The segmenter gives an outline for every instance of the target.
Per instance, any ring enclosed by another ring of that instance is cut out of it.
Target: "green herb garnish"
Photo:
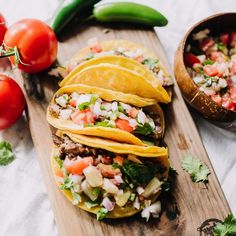
[[[89,209],[94,208],[92,207],[98,206],[98,203],[94,201],[88,201],[86,202],[85,203],[86,207]]]
[[[208,176],[210,173],[210,171],[208,167],[197,158],[193,157],[189,155],[188,155],[184,157],[181,162],[182,162],[182,166],[183,170],[184,170],[189,173],[193,182],[208,182]]]
[[[217,223],[214,229],[214,235],[217,236],[235,236],[236,234],[236,218],[231,214],[229,214],[225,219],[223,223]]]
[[[113,163],[112,166],[113,169],[116,169],[120,167],[118,163]]]
[[[148,58],[144,60],[143,59],[142,64],[147,65],[150,70],[152,70],[156,67],[157,67],[159,60],[158,59]]]
[[[119,104],[118,107],[118,111],[122,113],[124,113],[124,109],[122,105]]]
[[[97,213],[97,220],[101,221],[102,220],[105,218],[108,212],[109,211],[105,208],[101,208]]]
[[[71,190],[71,191],[73,198],[72,204],[75,205],[76,205],[81,202],[81,196],[72,189]]]
[[[143,124],[145,125],[138,125],[138,127],[136,128],[134,132],[137,134],[143,135],[146,136],[150,134],[154,131],[153,127],[150,127],[152,126],[148,123]]]
[[[98,197],[101,191],[101,189],[97,187],[95,187],[92,192],[94,196],[95,194],[96,198]]]
[[[67,176],[64,180],[64,182],[60,187],[60,189],[65,190],[71,190],[71,189],[73,186],[73,181],[68,177]]]
[[[115,126],[111,124],[107,121],[100,121],[102,122],[97,122],[96,121],[95,126],[99,126],[106,127],[115,128]]]
[[[211,65],[215,63],[215,62],[209,59],[206,59],[203,63],[203,65]]]
[[[62,168],[63,164],[63,161],[61,160],[59,156],[54,156],[55,161],[56,161],[60,168]]]
[[[125,163],[124,164],[121,168],[121,170],[125,177],[131,182],[135,184],[146,184],[158,173],[163,173],[164,169],[159,163],[154,163],[156,164],[151,163],[147,163],[143,164],[136,163],[129,161]]]
[[[89,102],[85,102],[78,105],[78,107],[79,110],[84,110],[88,108],[89,108],[89,107],[91,103]]]
[[[3,166],[10,164],[14,159],[14,155],[12,151],[12,149],[10,143],[9,143],[5,141],[1,141],[0,144],[0,165],[5,165]]]
[[[221,42],[217,44],[217,50],[224,52],[225,48],[226,50],[226,45],[223,43]]]

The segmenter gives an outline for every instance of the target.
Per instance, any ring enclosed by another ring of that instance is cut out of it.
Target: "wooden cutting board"
[[[168,204],[163,207],[163,211],[159,220],[152,219],[147,223],[138,216],[125,219],[113,220],[107,220],[103,222],[98,222],[94,216],[79,209],[71,204],[60,191],[55,184],[50,165],[50,158],[52,146],[52,142],[50,129],[46,119],[46,109],[48,104],[57,88],[57,81],[44,74],[40,76],[40,86],[42,86],[45,96],[44,100],[38,101],[27,95],[28,113],[30,128],[37,155],[37,158],[40,165],[43,177],[54,214],[57,227],[60,235],[66,236],[83,235],[90,236],[113,235],[111,236],[130,235],[157,235],[174,236],[172,235],[189,236],[200,235],[198,228],[207,218],[216,218],[221,219],[225,218],[230,211],[229,207],[197,131],[196,127],[177,86],[174,86],[173,97],[173,102],[166,108],[166,130],[165,141],[168,145],[172,166],[177,169],[178,174],[176,182],[174,186],[175,190],[173,196],[167,200]],[[117,25],[112,27],[107,25],[99,26],[93,23],[79,27],[75,25],[70,27],[60,40],[58,59],[62,64],[69,59],[80,49],[86,46],[88,38],[97,36],[100,40],[109,39],[127,39],[144,45],[154,51],[164,64],[168,67],[167,60],[161,45],[155,33],[152,29],[136,29]],[[181,158],[186,154],[191,154],[198,157],[207,164],[211,171],[208,185],[202,184],[197,184],[192,182],[189,175],[181,169]],[[19,71],[16,77],[22,81]]]

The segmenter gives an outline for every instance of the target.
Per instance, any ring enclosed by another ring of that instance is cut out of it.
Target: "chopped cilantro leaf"
[[[97,197],[98,197],[101,191],[101,189],[97,187],[96,186],[93,190],[93,194]]]
[[[203,65],[211,65],[215,63],[215,62],[209,59],[206,59],[203,63]]]
[[[97,102],[98,96],[96,95],[92,95],[90,100],[90,104],[95,104],[96,100]]]
[[[121,170],[124,176],[130,181],[135,184],[145,184],[149,183],[152,178],[158,173],[162,173],[164,170],[164,169],[160,164],[156,163],[155,164],[147,162],[143,164],[136,163],[129,161],[125,163],[122,165]]]
[[[120,167],[118,163],[113,163],[112,165],[113,169],[116,169]]]
[[[64,179],[64,183],[60,186],[60,189],[65,190],[71,190],[71,189],[73,186],[73,181],[69,178],[68,177]]]
[[[105,218],[108,212],[109,211],[105,208],[101,208],[97,213],[97,220],[101,221],[102,220]]]
[[[90,102],[85,102],[78,105],[79,110],[83,110],[87,109],[90,105]]]
[[[122,113],[124,113],[124,109],[122,105],[119,104],[118,107],[118,111]]]
[[[183,170],[184,170],[189,173],[193,182],[207,182],[208,180],[208,176],[210,173],[210,171],[207,166],[203,163],[197,158],[193,157],[189,155],[186,155],[182,160],[182,166]]]
[[[217,236],[232,236],[236,235],[236,218],[231,214],[229,214],[225,219],[223,223],[217,223],[214,229],[214,235]]]
[[[94,208],[92,207],[98,206],[98,203],[96,202],[90,201],[86,201],[88,202],[85,202],[86,207],[89,209]]]
[[[95,125],[96,126],[109,127],[114,128],[115,126],[111,124],[107,121],[102,121],[100,122],[96,122]]]
[[[157,67],[159,60],[158,59],[148,58],[144,60],[143,59],[142,64],[147,65],[150,70],[152,70],[156,67]]]
[[[60,168],[62,168],[63,164],[63,161],[61,160],[59,156],[54,156],[55,161],[56,161]]]
[[[76,205],[81,202],[81,196],[72,189],[71,191],[73,198],[72,204],[75,205]]]
[[[101,105],[100,108],[100,110],[104,111],[105,109],[105,107]]]
[[[138,125],[138,127],[136,128],[134,132],[137,134],[143,135],[146,136],[150,134],[154,131],[153,127],[150,127],[152,126],[148,123],[143,124],[145,125]]]
[[[5,141],[1,141],[0,144],[0,165],[7,165],[11,163],[14,159],[14,155],[12,151],[12,149],[10,143],[9,143]]]

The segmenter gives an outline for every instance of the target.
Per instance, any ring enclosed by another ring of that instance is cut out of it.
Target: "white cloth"
[[[0,167],[1,176],[0,181],[0,236],[43,236],[48,235],[52,236],[57,235],[57,232],[53,215],[39,168],[36,158],[28,127],[26,120],[23,117],[17,124],[5,131],[0,133],[0,137],[8,141],[12,144],[15,154],[16,160],[6,167]],[[169,23],[167,27],[156,29],[167,54],[170,63],[172,63],[175,50],[188,27],[200,19],[216,12],[231,11],[236,11],[236,5],[235,0],[197,0],[186,1],[180,0],[148,0],[139,2],[145,2],[159,10],[168,17]],[[236,157],[235,146],[236,134],[231,133],[218,128],[203,119],[198,115],[194,114],[194,118],[199,129],[202,139],[230,205],[235,215],[236,213]],[[1,13],[3,13],[9,25],[18,20],[24,18],[38,18],[44,20],[48,19],[57,5],[57,0],[40,0],[36,1],[26,0],[10,0],[1,2]]]

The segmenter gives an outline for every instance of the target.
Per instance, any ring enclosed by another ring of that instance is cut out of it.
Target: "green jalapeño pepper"
[[[167,25],[168,21],[162,14],[154,9],[144,5],[131,2],[110,2],[112,3],[108,3],[100,4],[96,5],[93,11],[94,16],[98,21],[103,22],[125,22],[145,25],[150,26],[163,26]]]
[[[52,29],[58,34],[69,22],[71,19],[79,13],[84,13],[84,11],[92,11],[93,8],[96,3],[100,1],[98,0],[64,0],[60,6],[58,8],[54,16],[53,17],[51,25]]]

